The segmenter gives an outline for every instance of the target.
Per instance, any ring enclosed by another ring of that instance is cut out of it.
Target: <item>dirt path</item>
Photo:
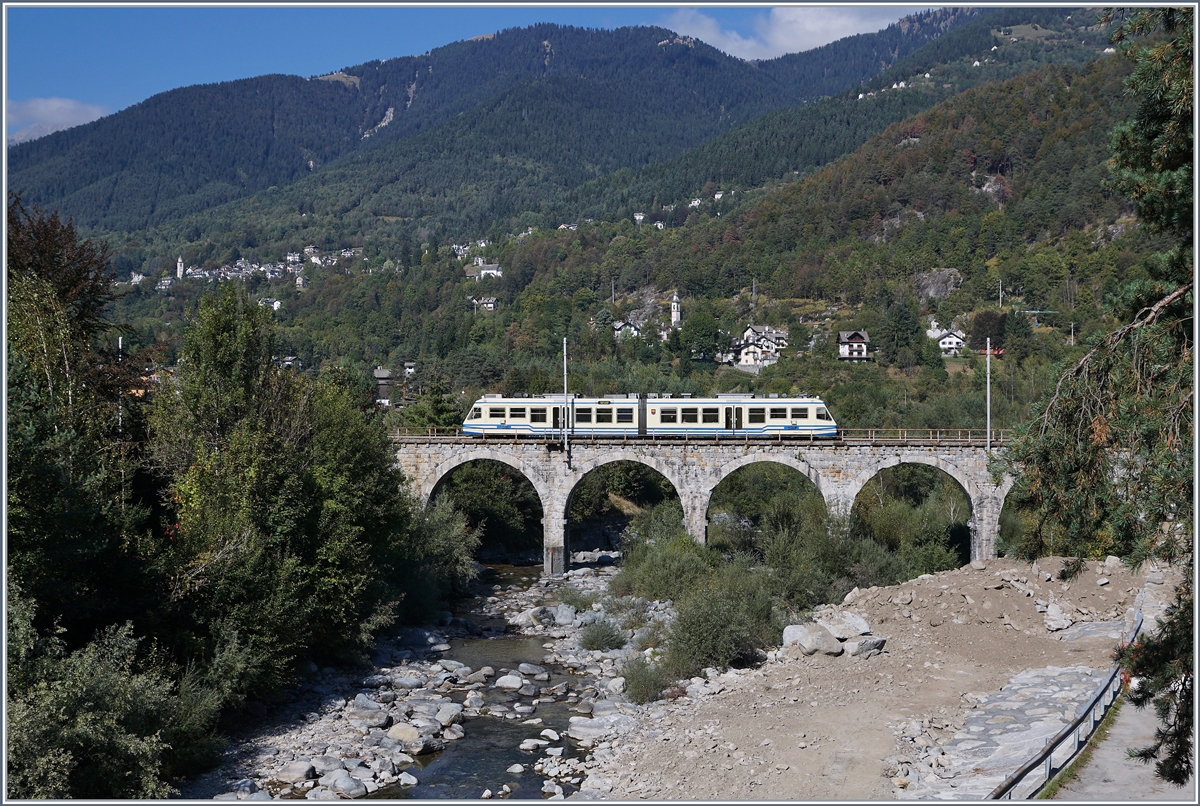
[[[852,595],[845,608],[865,617],[874,635],[887,636],[886,652],[871,658],[801,654],[795,647],[781,650],[758,669],[714,675],[694,695],[635,709],[641,728],[595,747],[591,774],[579,796],[595,798],[804,800],[885,799],[902,796],[907,785],[892,780],[911,759],[919,785],[935,772],[916,765],[925,745],[948,746],[959,737],[970,712],[1018,674],[1030,669],[1085,667],[1101,672],[1110,668],[1115,639],[1130,617],[1145,579],[1115,564],[1095,564],[1068,584],[1056,579],[1061,561],[1042,560],[1040,566],[999,560]],[[970,768],[932,776],[953,797],[953,787],[970,779]],[[1067,628],[1047,630],[1047,615]],[[1066,627],[1073,620],[1082,620],[1088,629]],[[1073,701],[1059,709],[1073,712]]]

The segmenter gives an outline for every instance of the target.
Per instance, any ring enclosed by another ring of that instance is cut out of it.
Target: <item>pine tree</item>
[[[1117,554],[1135,566],[1148,560],[1180,564],[1185,569],[1173,603],[1151,634],[1120,650],[1118,660],[1144,683],[1131,700],[1138,707],[1153,702],[1162,724],[1152,745],[1135,753],[1143,761],[1158,759],[1155,770],[1163,779],[1182,786],[1193,776],[1193,693],[1192,586],[1193,470],[1192,211],[1193,95],[1192,64],[1193,11],[1189,9],[1140,9],[1106,14],[1108,23],[1119,21],[1114,41],[1159,34],[1150,45],[1128,44],[1124,50],[1137,64],[1126,85],[1140,102],[1134,119],[1118,126],[1113,135],[1112,187],[1133,199],[1143,226],[1174,239],[1175,247],[1155,260],[1149,278],[1125,286],[1112,308],[1125,325],[1094,340],[1089,352],[1062,373],[1053,392],[1036,407],[1034,417],[1003,460],[1015,477],[1014,499],[1034,514],[1038,526],[1019,547],[1020,554],[1072,553],[1078,556]]]

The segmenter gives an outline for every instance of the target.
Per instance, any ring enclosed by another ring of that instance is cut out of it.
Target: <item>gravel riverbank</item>
[[[838,634],[824,649],[791,631],[792,645],[771,651],[758,668],[707,672],[676,689],[677,698],[638,706],[624,698],[623,665],[649,645],[672,615],[670,603],[601,599],[615,570],[592,553],[574,559],[593,562],[561,578],[495,590],[477,604],[477,622],[491,626],[487,633],[460,619],[431,630],[414,630],[379,649],[376,669],[356,674],[329,669],[314,671],[293,702],[238,739],[221,768],[181,787],[184,797],[230,799],[327,799],[410,796],[421,785],[426,759],[446,755],[489,718],[513,726],[496,749],[515,754],[511,764],[475,775],[466,791],[441,797],[668,799],[861,799],[972,796],[1034,740],[1069,718],[1110,661],[1114,639],[1146,599],[1142,588],[1169,594],[1169,581],[1158,568],[1136,576],[1118,564],[1094,564],[1071,582],[1057,581],[1058,560],[1031,565],[996,559],[893,586],[853,592],[843,604],[816,613],[820,625],[865,623],[867,635]],[[633,609],[639,626],[623,649],[587,651],[579,648],[579,633],[595,620],[622,621]],[[541,657],[522,663],[488,662],[489,655],[522,640]],[[495,637],[501,624],[525,638]],[[589,602],[578,611],[561,600]]]

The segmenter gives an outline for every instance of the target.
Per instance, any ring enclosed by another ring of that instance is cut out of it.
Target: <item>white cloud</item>
[[[733,56],[745,59],[771,59],[785,54],[809,50],[854,34],[876,32],[904,17],[924,10],[930,7],[803,7],[792,6],[772,8],[767,13],[756,15],[752,22],[753,31],[744,34],[735,30],[723,29],[717,20],[695,9],[679,9],[668,17],[665,26],[683,34],[695,37]]]
[[[21,101],[8,101],[6,107],[6,129],[17,130],[8,139],[15,143],[93,121],[113,111],[105,107],[64,98],[32,98]]]

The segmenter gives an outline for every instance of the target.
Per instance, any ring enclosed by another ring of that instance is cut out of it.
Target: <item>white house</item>
[[[303,289],[307,287],[309,282],[307,278],[302,275],[297,275],[295,282],[297,289]]]
[[[261,307],[270,307],[273,311],[278,311],[282,304],[280,300],[273,298],[262,298],[258,300],[258,305]]]
[[[943,356],[958,356],[965,345],[964,334],[959,331],[950,330],[938,334],[935,338]]]
[[[856,361],[869,360],[870,356],[868,352],[869,337],[865,329],[856,331],[839,331],[838,338],[839,360],[849,360]]]
[[[619,320],[613,322],[614,336],[619,340],[623,340],[627,338],[635,338],[641,335],[641,328],[635,323],[631,321],[623,321]]]
[[[748,325],[740,338],[734,341],[728,359],[741,368],[749,368],[758,369],[776,363],[787,346],[789,334],[786,329],[762,325]]]
[[[477,259],[478,262],[466,270],[466,276],[477,281],[487,277],[494,277],[498,278],[503,276],[503,272],[500,264],[490,264],[482,263],[481,259]]]
[[[475,306],[477,310],[481,309],[485,311],[495,311],[497,304],[497,298],[493,297],[480,297],[482,298],[471,297],[470,300]]]

